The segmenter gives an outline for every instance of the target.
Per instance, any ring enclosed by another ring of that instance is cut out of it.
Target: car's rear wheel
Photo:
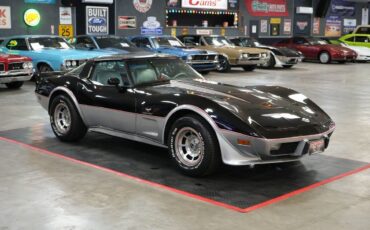
[[[60,140],[68,142],[77,141],[81,139],[86,135],[87,129],[82,120],[77,110],[70,99],[64,95],[58,95],[52,100],[50,108],[50,120],[52,129],[54,133]]]
[[[271,54],[269,59],[266,63],[262,65],[262,67],[269,68],[271,68],[275,67],[276,63],[275,57]]]
[[[323,52],[321,52],[319,56],[319,59],[322,64],[326,64],[330,63],[331,59],[331,57],[329,53],[325,51]]]
[[[182,117],[175,121],[169,133],[168,139],[169,151],[172,157],[173,161],[181,172],[187,175],[194,176],[203,176],[211,174],[217,170],[221,163],[221,156],[218,142],[215,134],[209,124],[200,117],[195,115],[188,115],[183,117]]]
[[[219,60],[219,64],[217,68],[217,71],[222,72],[229,72],[231,68],[230,64],[228,60],[225,56],[220,56]]]
[[[53,70],[49,65],[45,64],[41,64],[38,69],[39,74],[40,73],[43,73],[52,72]]]
[[[253,71],[256,67],[256,65],[247,65],[249,66],[245,66],[241,67],[245,70],[243,71]]]
[[[15,81],[17,82],[12,82],[4,84],[8,87],[6,88],[13,89],[19,89],[21,86],[22,88],[22,86],[24,82],[22,81]]]

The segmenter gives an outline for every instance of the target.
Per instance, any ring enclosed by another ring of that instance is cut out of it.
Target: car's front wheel
[[[22,86],[24,82],[22,81],[18,81],[16,82],[12,82],[4,84],[8,87],[6,88],[13,89],[19,89],[21,86],[22,88]]]
[[[86,135],[87,129],[82,120],[77,110],[71,100],[67,96],[63,95],[58,95],[52,100],[50,108],[50,120],[52,129],[55,135],[61,140],[66,142],[77,141],[81,139]]]
[[[228,57],[222,56],[220,56],[219,60],[219,64],[217,68],[217,71],[222,72],[229,72],[231,68],[230,64],[227,58]]]
[[[53,70],[49,65],[45,64],[41,64],[38,69],[39,74],[40,73],[43,73],[52,72]]]
[[[326,64],[330,63],[331,59],[331,57],[329,53],[325,51],[321,53],[320,52],[319,59],[322,64]]]
[[[169,151],[172,157],[173,161],[181,172],[187,175],[194,176],[203,176],[211,174],[217,170],[221,163],[221,156],[218,142],[215,134],[209,124],[200,117],[195,115],[188,115],[183,117],[182,117],[175,121],[169,133],[168,139]]]

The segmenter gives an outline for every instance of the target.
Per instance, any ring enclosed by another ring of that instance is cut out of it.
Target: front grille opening
[[[277,150],[271,150],[270,153],[272,156],[285,155],[293,154],[296,150],[299,144],[299,142],[292,142],[290,143],[285,143],[281,144],[279,149]]]
[[[8,66],[9,71],[16,70],[22,70],[23,68],[23,63],[10,63]]]
[[[2,65],[0,62],[0,72],[5,71],[5,67],[3,63]]]

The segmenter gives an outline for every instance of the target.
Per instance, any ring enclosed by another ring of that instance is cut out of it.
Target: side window
[[[94,84],[104,86],[109,86],[108,81],[111,78],[116,78],[120,80],[120,86],[129,85],[128,75],[127,73],[126,64],[122,61],[103,61],[95,63],[95,67],[91,76],[90,79]]]
[[[136,38],[132,40],[133,44],[134,42],[136,46],[140,48],[148,48],[148,44],[151,47],[150,43],[148,38]]]
[[[350,37],[345,40],[349,42],[354,42],[355,41],[355,37]]]
[[[96,48],[94,43],[92,39],[89,37],[78,37],[76,42],[76,46],[82,46],[89,45],[90,47],[94,47]]]
[[[307,41],[303,38],[299,37],[295,37],[293,40],[293,43],[296,44],[300,45],[303,44],[307,43]]]
[[[137,85],[157,81],[158,77],[157,73],[153,65],[149,62],[144,60],[139,60],[141,61],[133,61],[128,63],[129,68],[130,72],[131,75],[136,86]]]
[[[356,36],[355,39],[356,42],[360,42],[367,43],[369,42],[369,38],[365,36]]]
[[[195,46],[198,45],[196,39],[193,37],[187,36],[189,37],[182,37],[182,40],[185,45],[191,45]]]
[[[28,47],[26,42],[25,39],[12,39],[6,44],[6,48],[8,48],[10,50],[24,50],[24,51],[28,50]]]

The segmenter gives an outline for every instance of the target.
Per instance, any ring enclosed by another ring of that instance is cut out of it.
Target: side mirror
[[[109,78],[107,83],[109,84],[107,85],[118,86],[120,84],[120,80],[117,78]]]

